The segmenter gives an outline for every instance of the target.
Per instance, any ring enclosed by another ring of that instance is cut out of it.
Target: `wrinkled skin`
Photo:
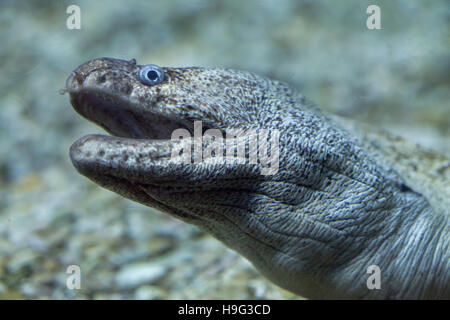
[[[432,207],[428,199],[377,154],[336,122],[284,84],[244,72],[215,68],[163,68],[165,81],[154,85],[143,84],[137,75],[142,66],[133,61],[102,58],[87,62],[76,69],[67,80],[66,90],[70,93],[71,103],[78,113],[101,126],[113,136],[88,135],[75,142],[70,151],[72,162],[79,172],[98,184],[127,198],[160,210],[203,229],[251,261],[260,272],[279,286],[308,298],[377,298],[381,299],[422,298],[450,298],[449,210]],[[279,169],[275,175],[261,175],[261,164],[216,163],[212,161],[190,164],[183,164],[171,161],[171,151],[176,143],[188,143],[170,139],[174,129],[183,128],[192,133],[194,121],[202,121],[204,129],[278,129],[280,133]],[[376,264],[381,270],[381,289],[369,290],[366,283],[369,275],[366,268]]]

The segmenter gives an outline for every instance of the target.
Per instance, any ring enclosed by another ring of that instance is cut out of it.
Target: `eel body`
[[[88,135],[75,142],[70,149],[71,160],[78,171],[99,185],[132,200],[160,210],[203,229],[248,259],[266,277],[283,288],[308,298],[371,299],[450,299],[450,179],[449,158],[411,145],[399,138],[326,114],[286,84],[246,72],[219,68],[172,68],[137,64],[134,59],[130,61],[100,57],[75,68],[65,85],[75,111],[104,128],[110,135]],[[260,155],[265,147],[273,162],[267,162],[261,157],[251,162],[251,155]],[[370,286],[370,271],[379,270],[379,285]],[[236,147],[232,153],[226,153],[224,140]],[[215,152],[203,153],[187,152],[198,148]],[[198,136],[210,137],[199,142]],[[261,138],[260,132],[269,133]]]

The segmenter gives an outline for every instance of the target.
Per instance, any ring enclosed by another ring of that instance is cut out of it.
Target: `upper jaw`
[[[131,74],[137,74],[137,73],[141,66],[136,64],[136,62],[134,59],[129,61],[117,59],[107,58],[97,58],[84,63],[76,68],[71,74],[66,81],[66,87],[67,91],[71,92],[83,87],[84,83],[90,74],[97,71],[119,70]]]
[[[135,77],[140,67],[133,61],[129,61],[104,58],[89,61],[75,69],[66,81],[66,90],[69,94],[71,103],[74,108],[80,115],[102,127],[109,133],[115,136],[138,139],[170,139],[172,132],[176,129],[186,127],[181,119],[177,119],[176,114],[166,115],[163,108],[155,108],[153,104],[154,95],[150,89],[142,86]],[[140,100],[138,96],[145,96],[145,101]],[[145,95],[141,93],[145,90]]]

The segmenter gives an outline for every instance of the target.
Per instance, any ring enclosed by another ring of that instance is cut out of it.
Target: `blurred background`
[[[162,66],[217,66],[251,71],[287,82],[326,110],[388,129],[412,141],[450,155],[450,7],[447,1],[364,1],[270,0],[250,1],[186,0],[164,1],[24,1],[2,0],[0,8],[0,299],[173,299],[298,298],[263,279],[248,262],[203,232],[156,211],[131,202],[97,186],[76,173],[69,160],[68,149],[77,138],[89,133],[103,133],[100,129],[78,116],[70,106],[68,96],[59,93],[71,71],[87,60],[103,56],[127,59],[136,58],[139,64],[156,64]],[[66,29],[66,9],[71,3],[81,7],[81,30]],[[368,30],[366,8],[373,3],[381,7],[381,30]],[[68,265],[78,265],[81,269],[81,290],[71,290],[66,287]]]

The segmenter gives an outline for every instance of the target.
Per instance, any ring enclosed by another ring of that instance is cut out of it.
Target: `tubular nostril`
[[[82,84],[84,79],[83,78],[83,77],[79,72],[75,71],[74,70],[73,75],[79,86],[80,85]]]

